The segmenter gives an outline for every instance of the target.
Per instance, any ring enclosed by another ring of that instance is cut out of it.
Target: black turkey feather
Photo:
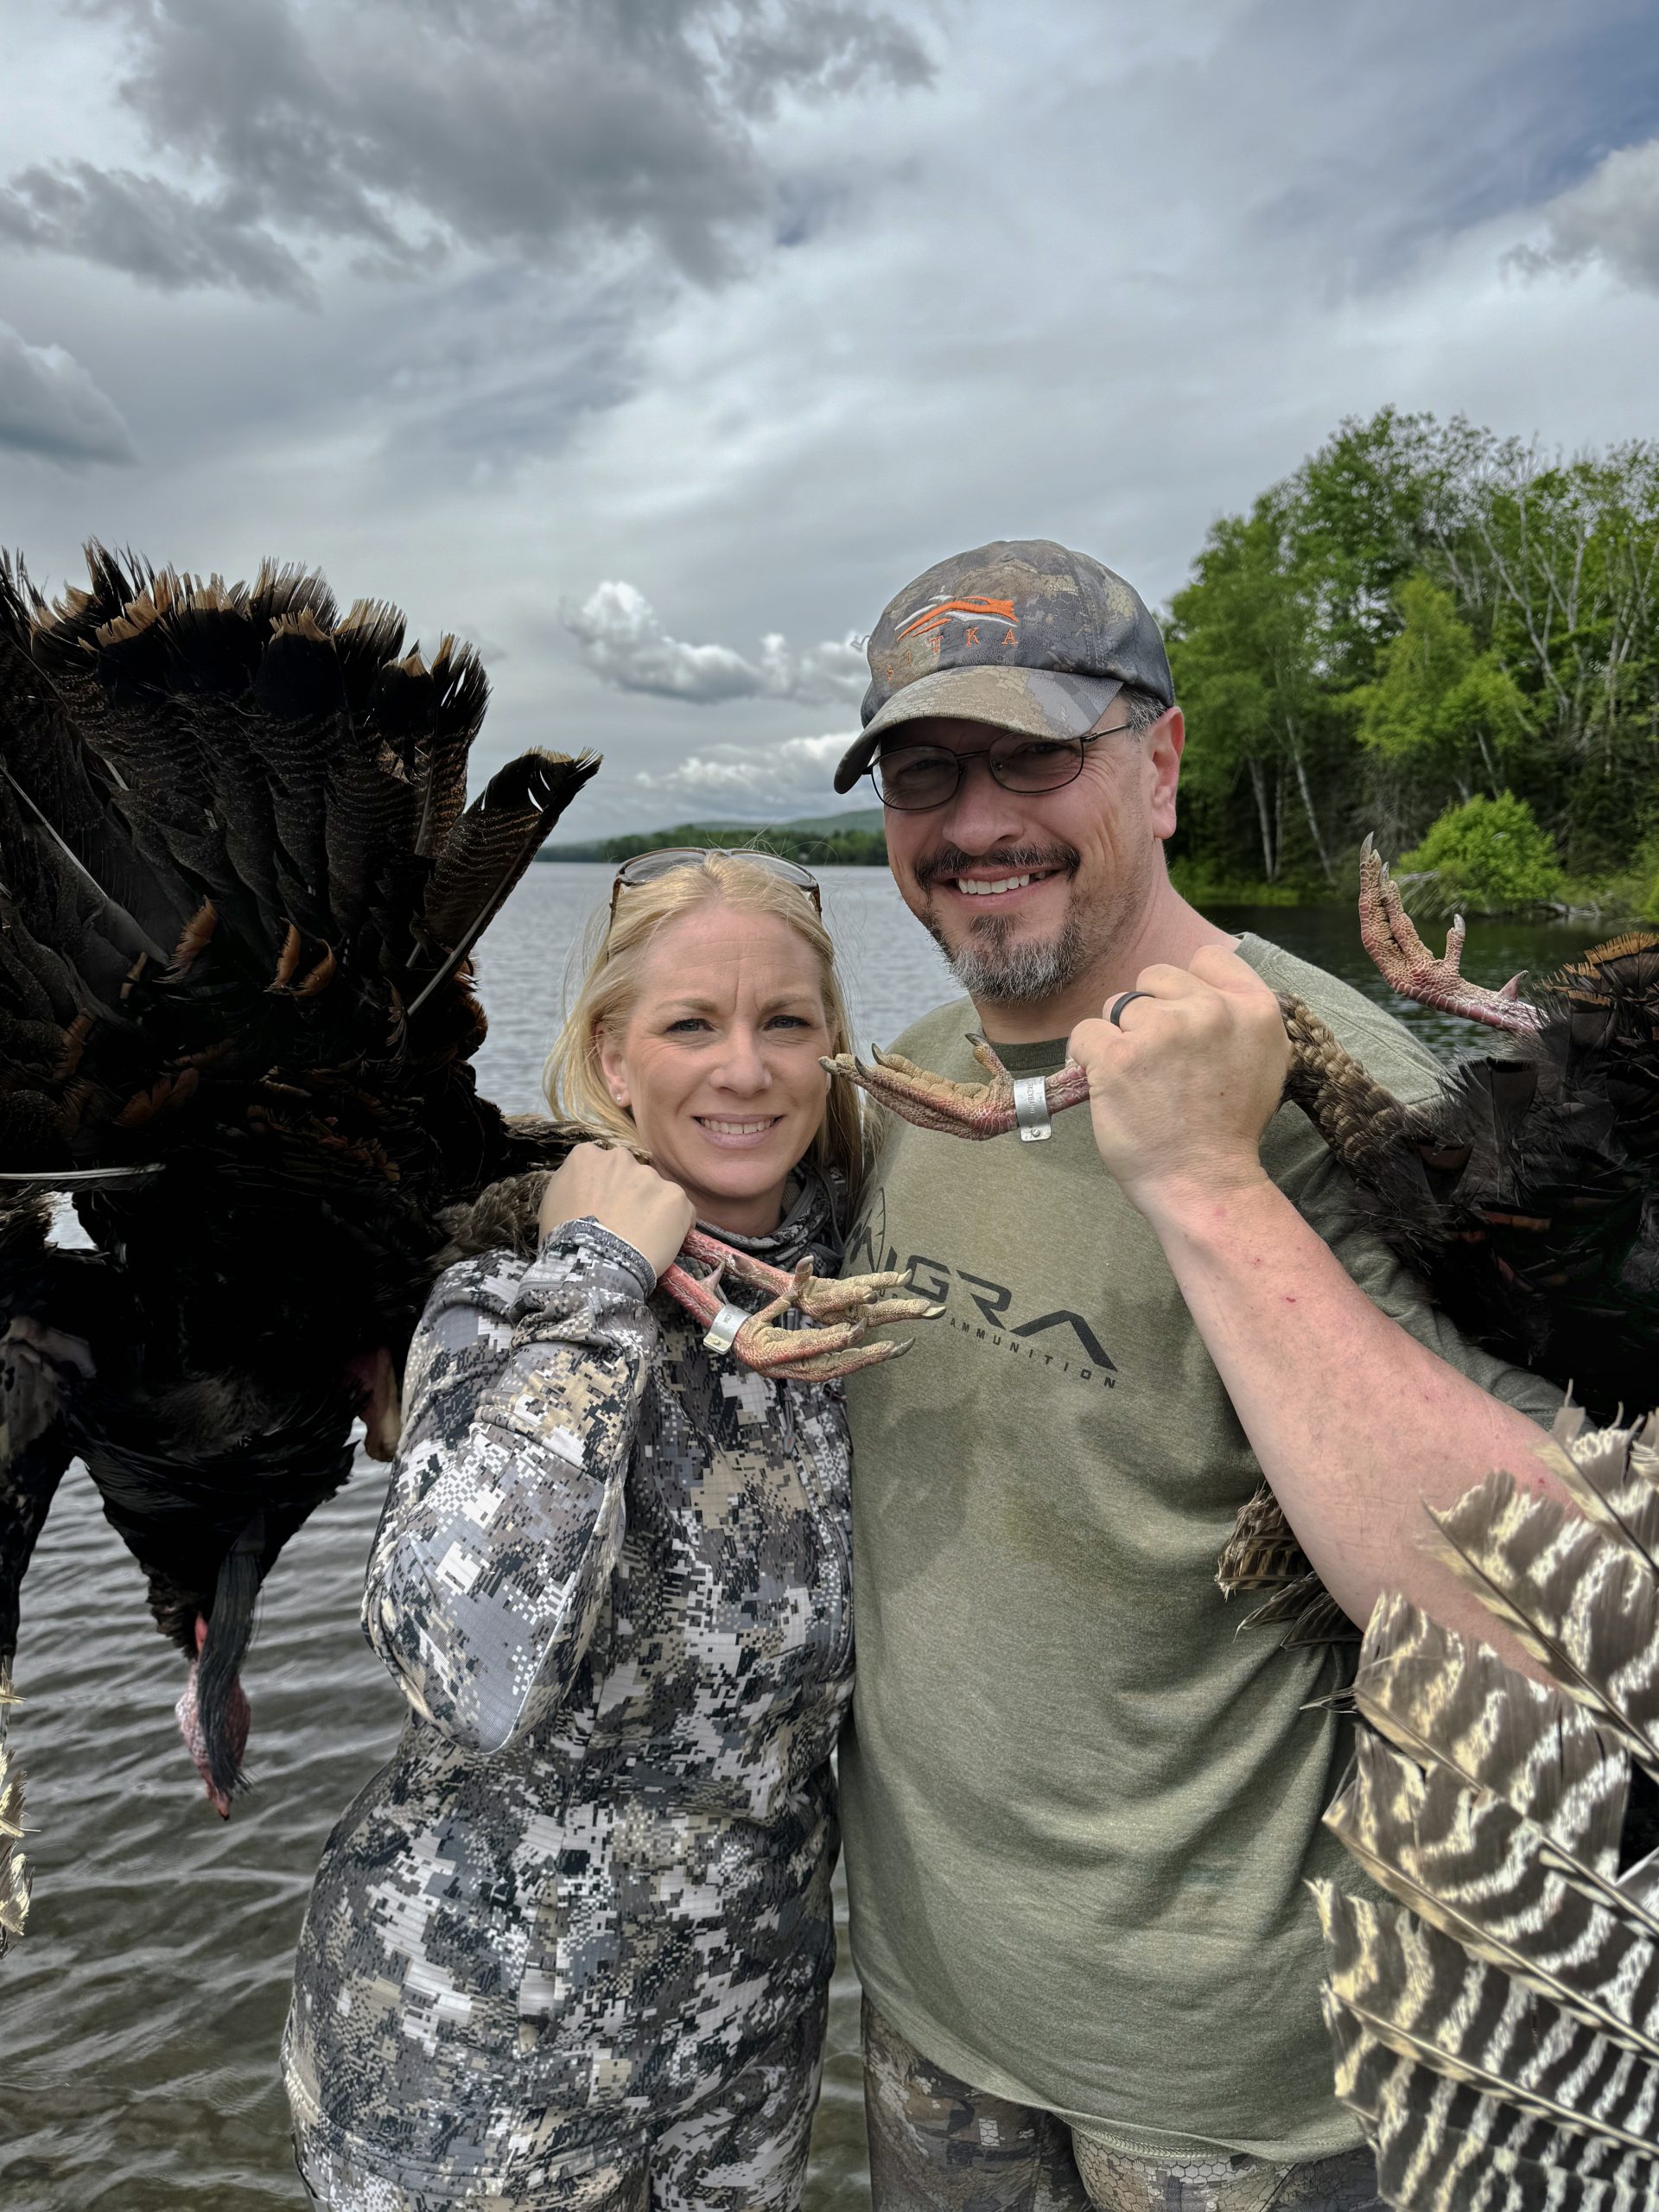
[[[110,1520],[144,1572],[152,1615],[188,1666],[179,1720],[213,1804],[225,1815],[240,1783],[250,1716],[239,1679],[261,1586],[289,1537],[349,1474],[356,1418],[378,1457],[395,1446],[401,1363],[434,1276],[457,1252],[533,1236],[543,1181],[582,1132],[501,1112],[479,1094],[469,1062],[486,1031],[472,982],[471,950],[598,760],[535,750],[496,772],[468,808],[467,765],[488,695],[477,656],[448,635],[425,660],[392,606],[361,599],[343,615],[320,575],[268,563],[250,585],[192,577],[92,547],[89,586],[48,604],[16,563],[0,563],[0,1724],[7,1720],[22,1577],[59,1480],[73,1456],[86,1462]],[[662,1287],[707,1325],[727,1313],[726,1277],[765,1292],[768,1303],[721,1340],[749,1366],[816,1380],[893,1356],[900,1344],[860,1341],[868,1325],[927,1312],[893,1275],[844,1285],[783,1274],[694,1231]],[[22,1927],[29,1878],[16,1847],[21,1781],[0,1741],[0,1947]],[[48,1238],[48,1190],[72,1199],[92,1250],[59,1249]]]
[[[475,660],[445,640],[442,683],[410,698],[423,671],[394,609],[364,601],[340,620],[320,577],[270,565],[247,587],[145,569],[92,548],[91,589],[47,606],[13,567],[0,580],[0,1168],[73,1186],[92,1255],[49,1249],[38,1198],[14,1184],[0,1243],[9,1450],[0,1522],[0,1660],[16,1646],[17,1583],[57,1478],[72,1452],[85,1459],[111,1521],[145,1570],[156,1620],[194,1665],[184,1721],[221,1810],[236,1786],[247,1721],[237,1678],[260,1581],[294,1530],[349,1471],[351,1422],[362,1412],[379,1449],[391,1439],[397,1370],[443,1239],[438,1216],[503,1176],[560,1156],[564,1139],[550,1126],[516,1132],[476,1090],[465,1061],[484,1034],[466,964],[423,912],[435,863],[417,849],[423,823],[451,817],[486,695]],[[537,753],[518,766],[518,786],[535,783],[544,830],[599,764]],[[536,849],[521,832],[492,884],[499,903]]]
[[[1391,1906],[1316,1885],[1331,1973],[1324,1999],[1337,2057],[1337,2087],[1376,2149],[1381,2195],[1402,2212],[1650,2212],[1659,2190],[1659,1416],[1617,1424],[1659,1402],[1659,938],[1630,933],[1600,945],[1522,998],[1474,986],[1460,975],[1461,921],[1438,960],[1422,944],[1385,869],[1366,849],[1361,923],[1369,948],[1396,989],[1509,1033],[1508,1052],[1463,1059],[1427,1109],[1400,1106],[1287,1015],[1299,1056],[1292,1091],[1357,1177],[1363,1210],[1471,1338],[1576,1393],[1543,1450],[1575,1510],[1534,1497],[1500,1471],[1433,1520],[1437,1549],[1548,1676],[1536,1683],[1395,1597],[1381,1599],[1363,1637],[1352,1695],[1361,1724],[1353,1773],[1326,1818],[1335,1834],[1395,1902]],[[1327,1600],[1265,1493],[1242,1522],[1222,1565],[1224,1587],[1280,1586],[1255,1618],[1290,1619],[1294,1639]],[[1585,1427],[1585,1404],[1608,1427]]]

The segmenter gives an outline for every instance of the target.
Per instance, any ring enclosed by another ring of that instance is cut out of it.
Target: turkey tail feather
[[[1659,1577],[1647,1546],[1631,1529],[1649,1530],[1659,1497],[1659,1452],[1643,1440],[1658,1425],[1650,1419],[1626,1430],[1571,1433],[1572,1422],[1559,1422],[1545,1452],[1584,1517],[1549,1501],[1533,1500],[1509,1475],[1498,1471],[1445,1513],[1432,1514],[1446,1563],[1517,1636],[1567,1693],[1584,1704],[1600,1729],[1616,1738],[1651,1777],[1659,1782]]]
[[[163,964],[168,956],[118,900],[104,889],[58,832],[41,808],[1,762],[0,772],[78,877],[98,901],[111,926],[112,935],[134,957],[141,953]]]
[[[1314,1885],[1332,1975],[1325,1994],[1325,2018],[1336,2048],[1338,2094],[1361,2119],[1376,2149],[1379,2184],[1387,2202],[1436,2212],[1554,2212],[1556,2206],[1589,2212],[1643,2212],[1659,2178],[1659,2152],[1654,2143],[1655,2069],[1529,1993],[1396,1908],[1344,1895],[1329,1882]]]
[[[477,801],[455,823],[435,867],[426,896],[423,918],[432,939],[448,949],[446,959],[410,1006],[411,1016],[457,969],[520,877],[561,814],[601,765],[598,756],[531,752],[497,772]]]

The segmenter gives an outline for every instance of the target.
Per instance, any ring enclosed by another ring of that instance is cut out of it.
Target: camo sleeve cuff
[[[524,1293],[533,1297],[546,1283],[551,1283],[562,1297],[568,1294],[571,1261],[590,1260],[599,1270],[607,1269],[632,1276],[640,1302],[651,1297],[658,1280],[649,1262],[633,1245],[589,1216],[556,1225],[542,1240],[536,1258],[524,1277]]]

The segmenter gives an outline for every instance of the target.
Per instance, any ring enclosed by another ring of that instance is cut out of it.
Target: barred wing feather
[[[1591,1432],[1569,1411],[1543,1448],[1579,1513],[1539,1499],[1500,1472],[1435,1518],[1438,1546],[1453,1569],[1541,1662],[1550,1681],[1533,1682],[1396,1597],[1380,1600],[1363,1643],[1353,1700],[1363,1722],[1352,1775],[1326,1817],[1332,1831],[1395,1902],[1389,1905],[1316,1884],[1330,1968],[1324,2003],[1337,2054],[1337,2088],[1376,2145],[1382,2195],[1403,2212],[1634,2212],[1659,2202],[1659,1853],[1646,1856],[1646,1797],[1659,1777],[1659,1422]]]

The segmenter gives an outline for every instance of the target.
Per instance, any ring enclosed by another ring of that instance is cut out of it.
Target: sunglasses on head
[[[804,867],[763,850],[710,848],[670,848],[636,855],[621,864],[613,882],[609,911],[613,918],[621,892],[656,880],[680,868],[700,866],[709,857],[716,856],[751,862],[799,889],[811,899],[816,912],[822,912],[821,889],[816,879]]]

